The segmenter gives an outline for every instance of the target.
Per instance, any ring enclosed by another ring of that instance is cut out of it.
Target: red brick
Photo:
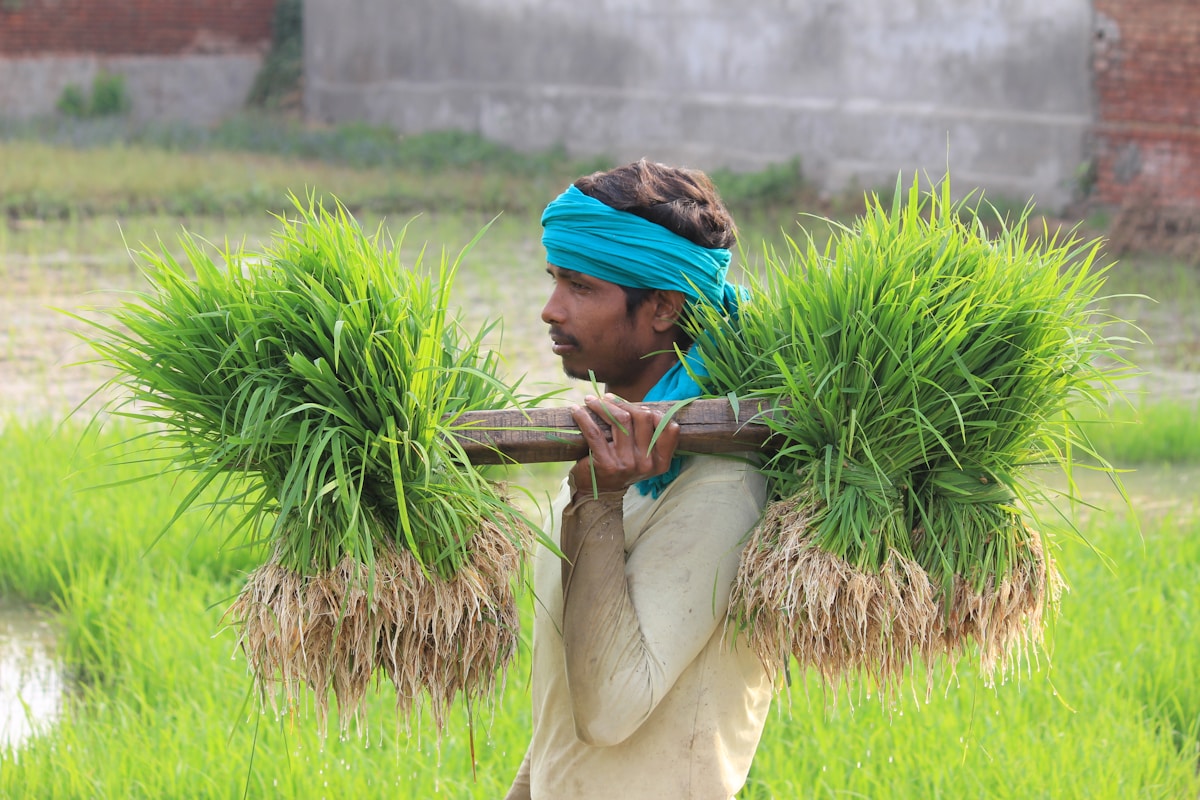
[[[1097,110],[1094,151],[1097,169],[1096,197],[1102,202],[1118,204],[1132,197],[1152,195],[1165,205],[1200,207],[1200,46],[1200,3],[1171,0],[1094,0],[1094,10],[1115,22],[1116,37],[1097,41],[1094,59],[1094,76]]]
[[[23,0],[18,4],[0,5],[0,57],[64,54],[131,55],[166,55],[199,52],[234,52],[260,49],[270,39],[272,18],[276,0]]]

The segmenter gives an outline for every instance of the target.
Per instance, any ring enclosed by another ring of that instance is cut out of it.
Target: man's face
[[[554,352],[562,359],[564,372],[572,378],[588,380],[593,372],[597,381],[607,385],[607,389],[623,397],[635,397],[652,363],[645,356],[663,348],[661,334],[656,332],[654,324],[655,304],[647,301],[628,313],[625,292],[618,285],[574,271],[551,265],[546,269],[553,281],[553,290],[540,316],[548,324]]]

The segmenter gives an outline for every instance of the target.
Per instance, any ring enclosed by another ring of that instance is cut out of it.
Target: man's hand
[[[655,434],[662,421],[663,413],[635,403],[626,403],[609,394],[602,398],[588,396],[585,400],[586,408],[577,406],[572,409],[572,415],[589,447],[590,455],[577,462],[571,472],[577,496],[622,491],[636,482],[661,474],[668,469],[678,444],[680,429],[676,422],[669,421],[655,441]],[[598,425],[588,410],[609,424],[608,428]]]

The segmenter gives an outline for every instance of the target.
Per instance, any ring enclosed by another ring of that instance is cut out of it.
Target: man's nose
[[[558,300],[559,290],[556,286],[541,311],[541,317],[542,321],[548,324],[557,324],[563,322],[563,310],[562,305]]]

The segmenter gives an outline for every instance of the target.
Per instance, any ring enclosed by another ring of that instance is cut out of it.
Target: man
[[[694,397],[700,392],[693,378],[703,368],[679,322],[690,303],[710,303],[733,314],[738,293],[724,281],[736,227],[705,174],[642,161],[580,179],[546,208],[542,219],[552,293],[541,314],[567,375],[604,384],[605,393],[572,410],[591,452],[572,467],[551,510],[547,528],[565,557],[541,547],[534,562],[535,604],[532,679],[533,731],[530,746],[508,797],[539,800],[731,798],[743,785],[764,725],[772,690],[771,676],[724,618],[743,540],[757,521],[765,499],[765,481],[748,459],[675,455],[680,429],[640,403]],[[597,425],[588,410],[613,424]]]

